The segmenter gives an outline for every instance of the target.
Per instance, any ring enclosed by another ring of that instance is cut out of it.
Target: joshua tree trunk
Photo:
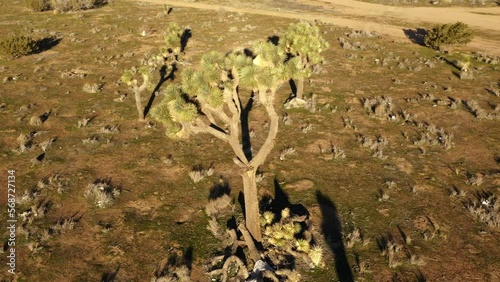
[[[260,216],[259,209],[258,192],[256,182],[256,172],[259,166],[261,166],[270,153],[274,146],[276,137],[278,132],[279,118],[275,110],[273,105],[275,94],[275,89],[269,91],[263,90],[259,90],[259,98],[265,107],[270,120],[270,125],[268,135],[264,143],[256,155],[248,164],[242,174],[244,190],[245,204],[245,212],[246,226],[252,236],[256,241],[261,242],[262,240],[260,225]]]
[[[304,78],[302,77],[295,80],[296,86],[296,97],[302,99],[303,99],[304,85]]]
[[[260,228],[260,221],[259,204],[257,187],[256,182],[256,174],[257,168],[250,167],[248,171],[243,171],[241,175],[243,179],[244,200],[245,204],[245,214],[246,226],[248,230],[254,239],[259,242],[262,240]]]
[[[138,117],[139,121],[143,121],[144,119],[144,109],[142,105],[141,99],[141,95],[140,95],[142,91],[139,89],[135,89],[135,92],[134,90],[136,105],[138,113]]]

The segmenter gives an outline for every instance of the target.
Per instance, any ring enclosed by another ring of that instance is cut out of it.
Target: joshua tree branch
[[[246,227],[244,223],[240,223],[238,227],[238,228],[242,234],[249,249],[250,257],[254,262],[256,262],[261,259],[261,257],[255,245],[252,237]]]
[[[249,165],[252,167],[258,167],[263,164],[265,160],[273,148],[275,144],[275,139],[277,135],[278,131],[279,119],[273,105],[275,94],[276,89],[271,89],[268,95],[263,103],[265,107],[267,113],[270,119],[270,126],[267,138],[262,146],[259,151],[252,160]]]

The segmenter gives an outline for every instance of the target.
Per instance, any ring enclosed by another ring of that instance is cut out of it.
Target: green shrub
[[[445,45],[464,45],[472,41],[474,36],[473,32],[468,25],[461,22],[457,22],[453,24],[449,24],[451,23],[436,26],[429,30],[427,34],[424,39],[425,45],[438,50],[440,46]]]
[[[97,6],[98,6],[98,1],[94,0],[51,0],[51,7],[52,9],[62,11],[62,12],[71,11],[85,10],[93,8]]]
[[[44,11],[49,9],[49,4],[47,0],[25,0],[25,3],[28,9],[33,12],[39,12]]]
[[[31,54],[37,50],[37,42],[29,36],[19,35],[14,35],[10,34],[5,38],[0,40],[0,58],[5,59],[13,59]]]

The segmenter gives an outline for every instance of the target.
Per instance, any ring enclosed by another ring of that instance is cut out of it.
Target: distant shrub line
[[[107,4],[107,0],[25,0],[26,5],[28,9],[29,9],[33,12],[39,12],[49,10],[64,12],[72,11],[85,10],[95,8]]]

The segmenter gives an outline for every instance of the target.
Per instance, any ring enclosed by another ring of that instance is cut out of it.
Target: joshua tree
[[[135,66],[128,70],[124,71],[121,80],[130,87],[134,94],[139,120],[143,121],[145,118],[144,108],[141,99],[141,95],[145,90],[156,91],[159,87],[171,74],[177,70],[176,66],[178,62],[178,56],[183,49],[186,43],[187,37],[190,33],[189,29],[182,29],[175,23],[170,23],[164,38],[165,46],[161,48],[159,54],[147,54],[141,61],[141,66],[137,67]],[[160,80],[156,88],[152,78],[158,71],[160,74]]]
[[[278,131],[278,124],[279,118],[276,112],[274,103],[277,89],[292,76],[301,70],[298,57],[288,60],[283,49],[268,42],[258,42],[254,47],[255,58],[250,57],[243,52],[233,52],[226,55],[213,51],[203,56],[198,70],[184,70],[182,80],[182,85],[169,85],[166,89],[164,99],[152,111],[153,116],[167,127],[167,135],[171,137],[187,137],[193,133],[208,133],[229,144],[235,155],[234,161],[240,168],[244,189],[246,226],[253,238],[257,241],[261,241],[258,199],[256,180],[256,171],[264,162],[273,148]],[[251,148],[246,148],[245,144],[249,144],[242,129],[242,117],[249,108],[243,106],[242,99],[254,99],[256,94],[269,119],[269,128],[266,139],[260,149],[253,156]],[[250,94],[244,95],[246,88]]]
[[[302,71],[296,74],[296,77],[293,77],[296,89],[295,97],[302,99],[303,98],[304,84],[304,79],[308,78],[312,75],[314,67],[320,64],[324,60],[320,53],[329,47],[329,44],[321,37],[319,27],[307,22],[299,22],[294,24],[289,25],[287,30],[279,44],[285,49],[289,56],[298,58],[299,64]]]
[[[145,60],[150,62],[138,68],[134,66],[130,69],[125,71],[122,76],[121,80],[130,87],[134,94],[137,109],[138,113],[138,120],[143,121],[145,117],[144,114],[144,108],[142,104],[141,97],[141,93],[153,87],[153,83],[152,78],[154,74],[158,67],[158,57],[152,57],[151,60]]]

